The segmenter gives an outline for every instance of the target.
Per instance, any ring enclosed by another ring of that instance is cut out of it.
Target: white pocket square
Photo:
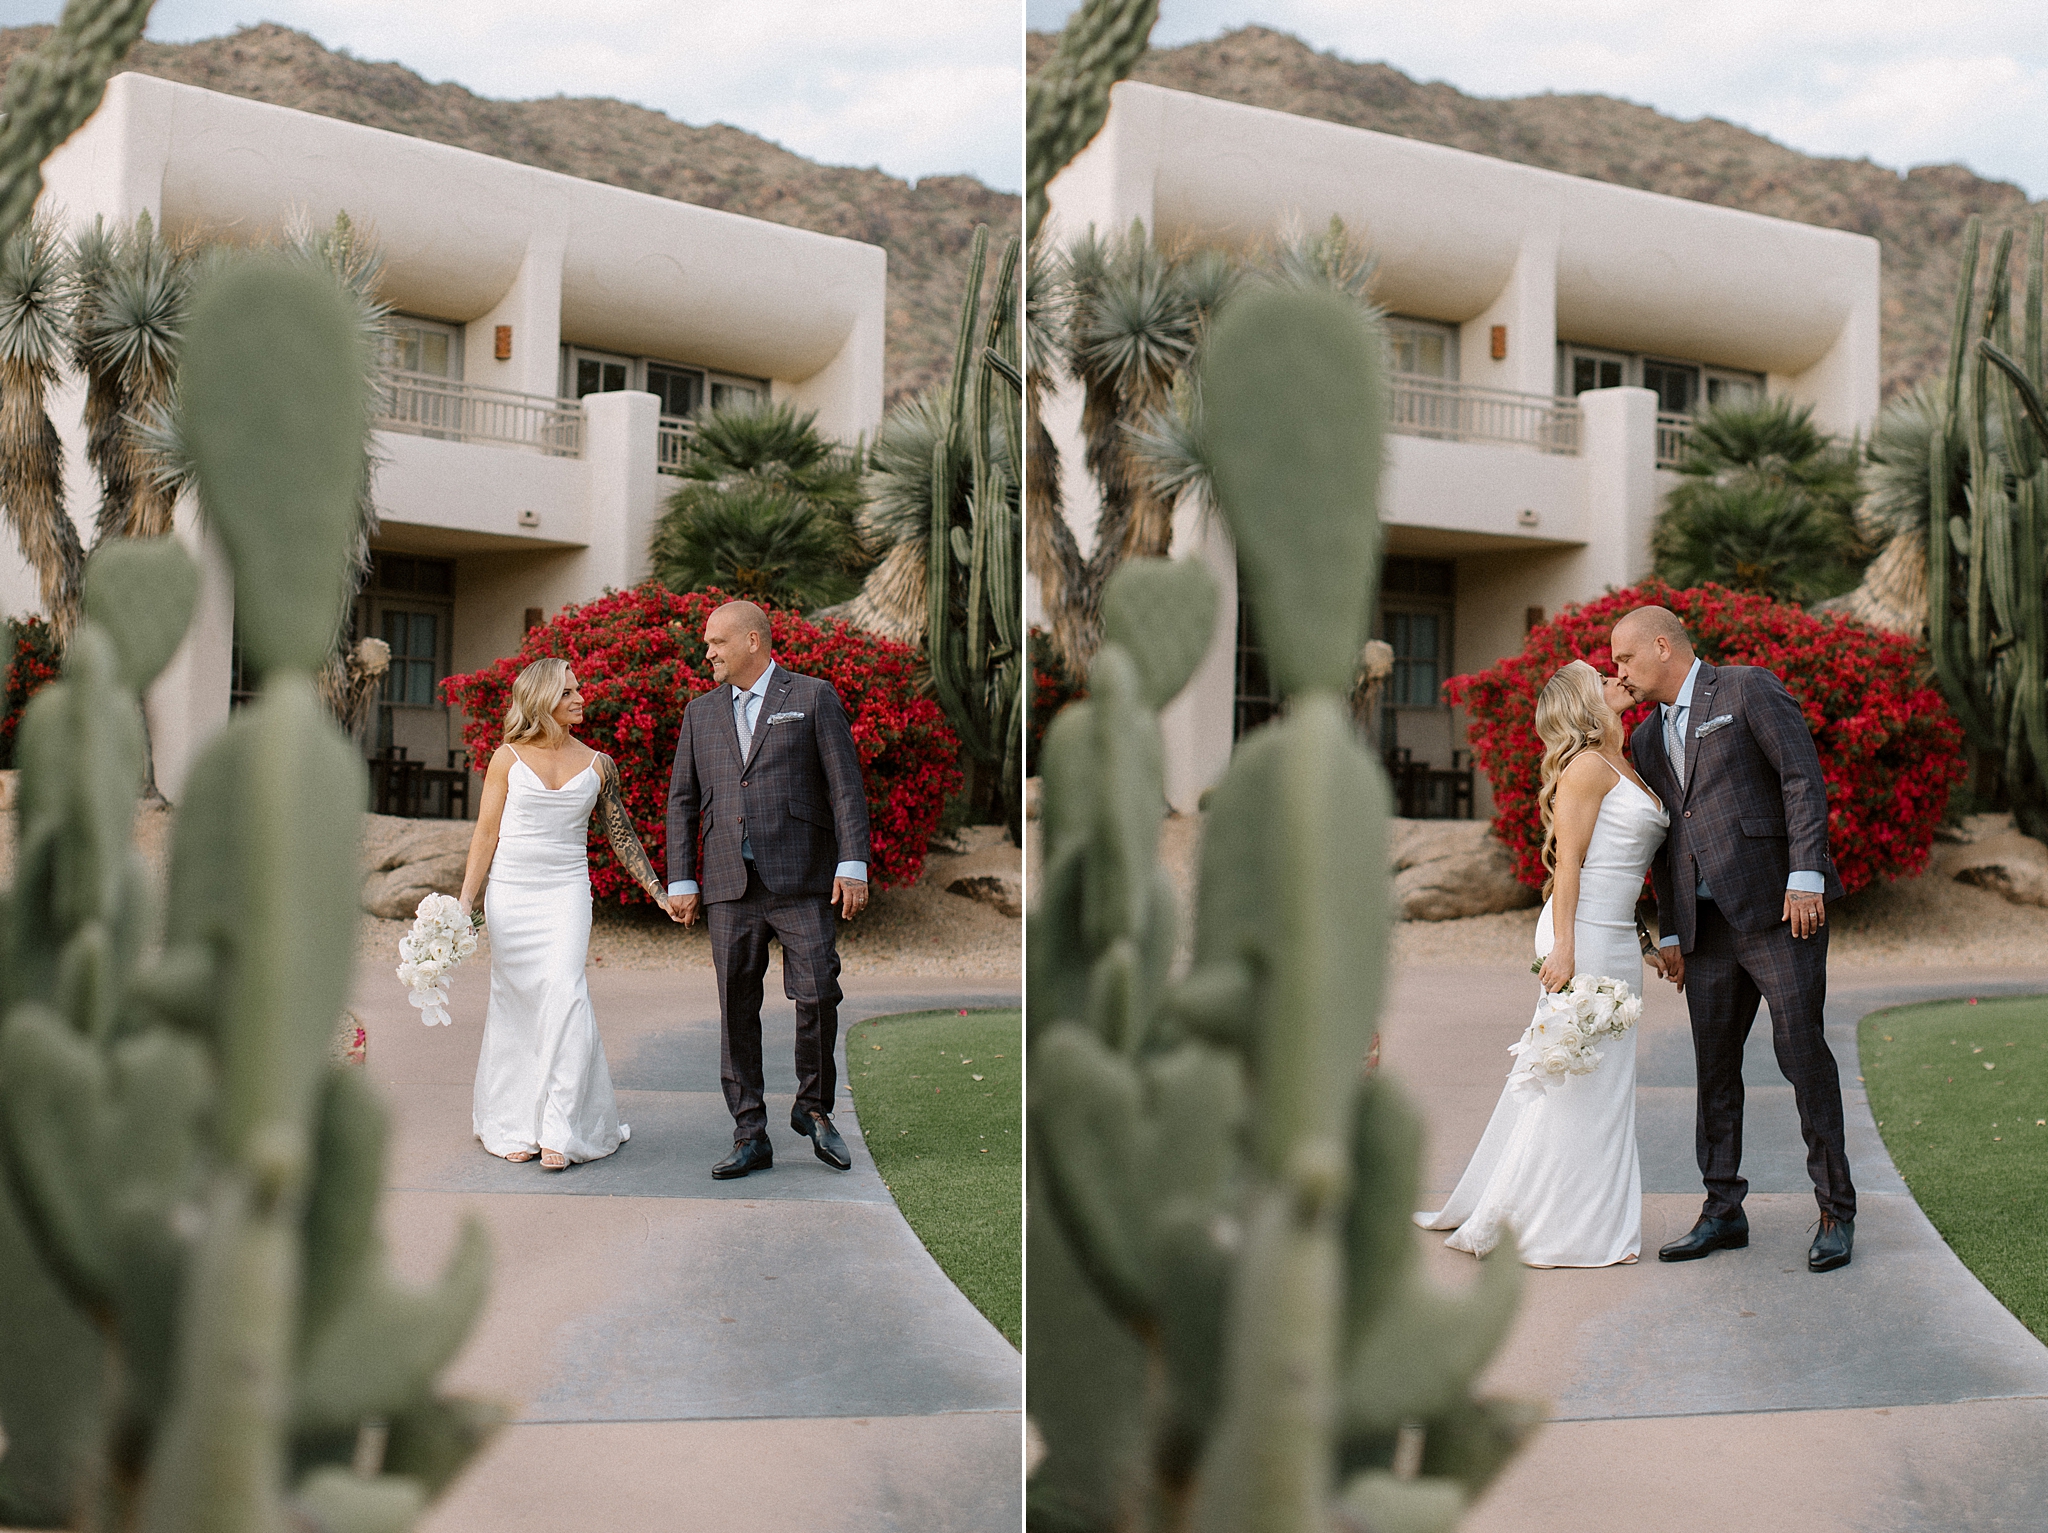
[[[1720,715],[1698,726],[1694,736],[1695,740],[1701,739],[1718,730],[1734,722],[1734,715]]]
[[[776,723],[803,719],[806,715],[800,711],[783,712],[772,715],[766,722],[771,725]]]

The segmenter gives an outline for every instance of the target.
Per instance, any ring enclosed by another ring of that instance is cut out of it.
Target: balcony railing
[[[380,429],[458,441],[531,448],[552,456],[581,457],[583,449],[583,414],[578,402],[469,385],[428,374],[386,370],[381,376],[374,423]]]
[[[1479,388],[1422,375],[1397,373],[1390,378],[1390,430],[1398,433],[1464,442],[1490,442],[1529,446],[1548,453],[1576,454],[1580,451],[1580,409],[1572,399]]]
[[[680,474],[682,463],[693,427],[687,418],[663,415],[659,418],[657,445],[657,468],[662,473]]]
[[[1690,434],[1695,422],[1691,415],[1660,413],[1656,419],[1655,465],[1659,468],[1675,469],[1687,454]]]

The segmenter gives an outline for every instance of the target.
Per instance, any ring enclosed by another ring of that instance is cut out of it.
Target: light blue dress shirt
[[[752,686],[743,690],[734,685],[732,692],[735,723],[741,738],[750,750],[754,730],[770,679],[776,668],[772,659]],[[838,863],[833,876],[863,883],[867,882],[867,863],[850,860]],[[672,881],[667,891],[671,897],[699,894],[699,884],[693,880]],[[742,857],[750,864],[753,860],[750,839],[743,838]]]
[[[1662,707],[1659,725],[1673,724],[1688,756],[1698,743],[1691,736],[1691,700],[1702,662],[1696,657],[1681,687],[1676,702]],[[1825,878],[1821,873],[1796,869],[1788,875],[1787,889],[1792,892],[1825,893]],[[1713,898],[1706,882],[1703,878],[1695,891],[1699,899],[1709,900]],[[1675,933],[1661,937],[1659,947],[1676,946],[1681,939]]]

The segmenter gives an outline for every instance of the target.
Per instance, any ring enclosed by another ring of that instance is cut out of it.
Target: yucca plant
[[[51,221],[38,217],[0,245],[0,500],[24,558],[37,575],[42,605],[62,638],[75,620],[85,549],[65,504],[62,445],[47,410],[49,392],[60,381],[60,364],[66,349],[67,315],[64,250]]]

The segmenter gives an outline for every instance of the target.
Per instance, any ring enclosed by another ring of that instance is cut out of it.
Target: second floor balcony
[[[1580,451],[1581,411],[1573,399],[1469,386],[1424,374],[1394,372],[1389,379],[1389,429],[1395,433],[1462,442],[1480,442],[1527,446],[1546,453],[1575,455]]]
[[[554,457],[580,457],[583,453],[583,412],[578,401],[512,392],[463,383],[431,374],[389,369],[382,371],[375,407],[375,424],[378,429],[470,443],[529,448]]]

